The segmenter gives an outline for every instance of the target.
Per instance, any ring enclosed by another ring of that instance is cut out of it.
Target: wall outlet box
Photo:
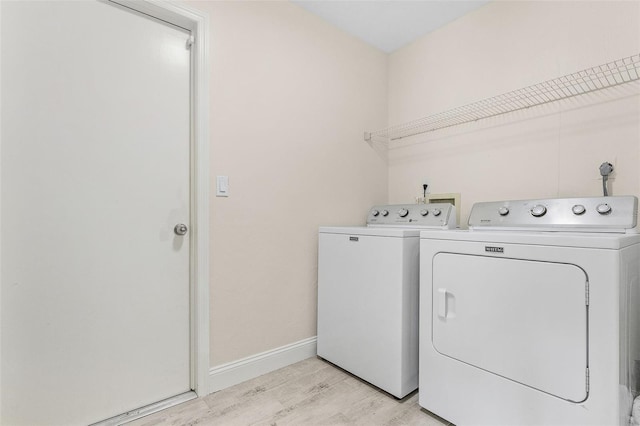
[[[456,208],[456,212],[457,226],[460,226],[461,197],[461,193],[454,193],[432,194],[426,194],[425,203],[448,203],[453,204]]]

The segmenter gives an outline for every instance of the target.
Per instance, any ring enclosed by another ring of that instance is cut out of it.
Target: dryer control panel
[[[468,224],[470,229],[534,230],[549,231],[604,232],[627,232],[636,227],[637,222],[638,200],[635,196],[613,196],[605,197],[569,198],[526,200],[487,202],[476,203],[472,208]]]
[[[456,219],[456,211],[454,205],[447,203],[434,203],[430,204],[413,204],[383,205],[375,206],[371,208],[367,217],[367,226],[392,226],[418,228],[428,228],[453,229],[457,226]]]

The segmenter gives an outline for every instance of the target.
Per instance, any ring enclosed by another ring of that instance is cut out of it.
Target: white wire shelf
[[[381,139],[388,142],[437,130],[504,114],[573,97],[635,81],[640,79],[640,53],[617,60],[513,91],[406,123],[371,132],[365,132],[364,137],[367,142]]]

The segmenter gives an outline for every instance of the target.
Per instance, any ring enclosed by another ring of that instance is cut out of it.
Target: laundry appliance
[[[627,425],[634,396],[638,393],[638,375],[640,371],[640,237],[636,232],[637,198],[631,196],[491,202],[474,204],[470,215],[468,231],[421,232],[419,405],[457,425]]]
[[[374,206],[368,213],[367,226],[343,227],[321,227],[319,231],[318,275],[318,316],[317,355],[346,370],[398,398],[402,398],[418,387],[419,232],[423,229],[450,229],[456,226],[455,208],[451,203],[436,204],[392,205]]]

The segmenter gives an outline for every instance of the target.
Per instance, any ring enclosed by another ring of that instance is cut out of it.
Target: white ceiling
[[[353,0],[349,1],[337,0],[290,0],[294,3],[343,30],[388,53],[407,45],[416,39],[486,4],[488,0],[461,1],[455,0]]]

